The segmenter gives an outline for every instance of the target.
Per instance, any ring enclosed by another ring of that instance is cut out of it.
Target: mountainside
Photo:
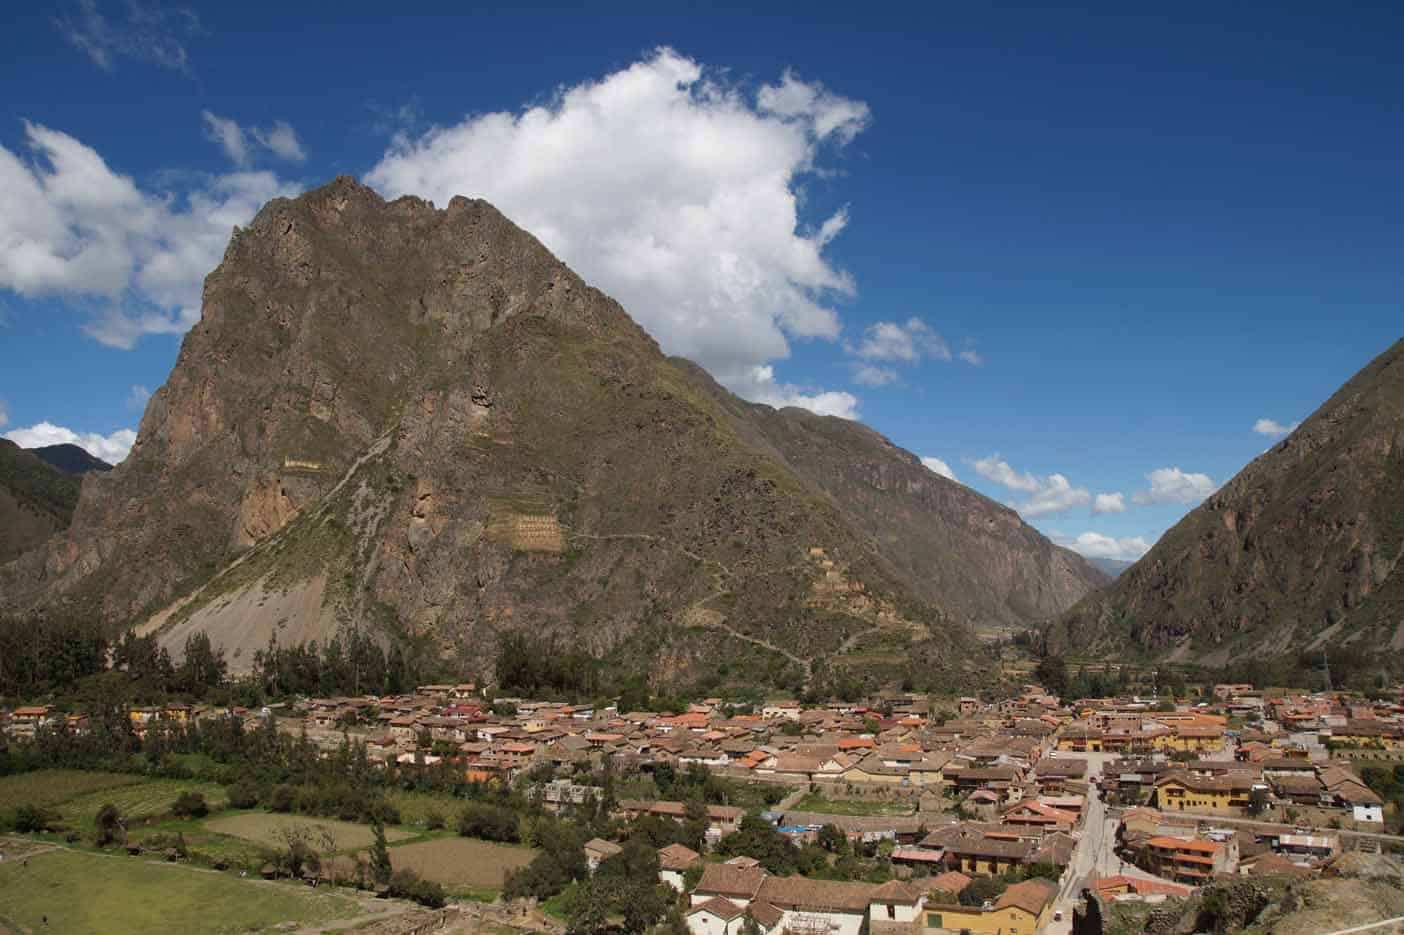
[[[1165,534],[1150,552],[1110,586],[1088,597],[1047,629],[1044,639],[1049,652],[1104,653],[1132,650],[1153,656],[1223,665],[1234,659],[1344,647],[1367,658],[1404,650],[1404,378],[1404,340],[1377,357],[1286,438],[1261,455]]]
[[[743,437],[773,454],[838,504],[921,596],[951,608],[977,625],[1023,627],[1058,615],[1090,591],[1106,583],[1109,578],[1076,552],[1056,546],[1020,519],[1017,512],[924,467],[919,458],[864,425],[795,408],[780,409],[745,402],[717,385],[699,366],[678,359],[677,363],[733,417]]]
[[[109,471],[113,466],[94,456],[80,446],[69,444],[58,444],[29,449],[33,454],[53,467],[67,474],[80,475],[93,471]]]
[[[0,438],[0,563],[9,561],[23,552],[35,547],[69,525],[79,494],[79,480],[56,470],[31,452],[6,439]]]
[[[158,634],[175,651],[198,629],[226,648],[237,671],[274,635],[283,646],[360,628],[386,640],[431,640],[462,673],[489,673],[501,636],[526,633],[543,652],[589,652],[620,671],[648,673],[657,686],[741,682],[791,685],[838,670],[954,687],[987,677],[984,653],[964,624],[968,607],[1001,606],[997,620],[1045,613],[1095,574],[1018,523],[1014,515],[919,468],[914,459],[860,426],[744,404],[665,357],[615,302],[593,289],[488,204],[457,197],[442,211],[415,197],[388,203],[350,178],[342,178],[295,200],[276,199],[231,240],[222,264],[206,279],[201,322],[186,336],[170,380],[151,398],[130,456],[110,472],[88,475],[70,531],[0,569],[0,598],[9,610],[73,611]],[[1033,557],[1002,556],[1007,578],[979,600],[955,592],[978,559],[913,557],[910,550],[975,548],[976,539],[918,530],[923,517],[966,502],[1003,550],[1031,549]],[[884,535],[870,491],[878,476],[907,491],[881,507],[902,528]],[[867,466],[827,464],[826,445],[848,445]]]

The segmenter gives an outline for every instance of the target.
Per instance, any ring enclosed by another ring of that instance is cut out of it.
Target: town
[[[618,905],[607,905],[592,917],[571,897],[598,875],[649,873],[677,902],[658,904],[631,932],[668,918],[694,935],[986,933],[990,935],[1111,931],[1114,919],[1171,910],[1202,888],[1240,879],[1305,880],[1351,874],[1404,849],[1399,833],[1404,747],[1404,698],[1399,690],[1372,701],[1354,694],[1261,690],[1246,684],[1208,684],[1185,696],[1059,699],[1034,683],[1003,701],[885,692],[863,703],[738,702],[709,697],[664,713],[500,696],[476,684],[429,684],[397,696],[298,698],[254,708],[178,703],[124,709],[125,729],[146,748],[219,723],[238,722],[245,736],[271,729],[329,762],[354,745],[388,785],[449,793],[425,830],[444,826],[443,810],[481,798],[478,790],[516,790],[520,797],[477,806],[516,826],[515,802],[549,815],[589,814],[590,839],[573,841],[579,868],[553,885],[537,885],[533,869],[466,875],[454,863],[491,861],[482,849],[455,855],[434,841],[388,847],[391,864],[428,845],[439,857],[410,864],[445,891],[425,904],[439,906],[472,880],[522,907],[524,929],[599,931],[618,921]],[[10,761],[44,742],[76,742],[94,728],[89,712],[26,704],[0,713]],[[522,840],[481,817],[460,821],[460,835],[502,842]],[[271,794],[233,793],[225,806],[285,811]],[[331,847],[309,880],[343,885]],[[84,828],[41,824],[40,831],[78,841]],[[128,819],[125,841],[140,851],[140,825]],[[13,796],[0,817],[16,828]],[[263,876],[278,877],[283,864],[263,863]]]

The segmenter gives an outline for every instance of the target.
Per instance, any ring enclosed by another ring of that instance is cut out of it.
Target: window
[[[889,903],[886,908],[887,908],[887,915],[889,919],[896,919],[895,905]]]
[[[927,918],[927,927],[932,928],[940,928],[944,927],[942,923],[942,915],[939,913],[928,913]]]

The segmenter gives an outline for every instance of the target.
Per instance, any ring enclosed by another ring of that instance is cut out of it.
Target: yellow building
[[[1172,725],[1172,732],[1156,738],[1155,748],[1164,751],[1176,751],[1201,753],[1219,751],[1224,747],[1225,729],[1220,726],[1200,724]]]
[[[927,905],[925,912],[925,924],[927,928],[943,928],[949,930],[965,930],[982,935],[1033,935],[1048,921],[1057,893],[1057,886],[1049,880],[1035,878],[1010,886],[988,910],[961,906]]]
[[[1160,779],[1155,786],[1154,806],[1164,812],[1189,811],[1198,813],[1231,816],[1241,815],[1248,806],[1252,790],[1252,779],[1242,776],[1203,777],[1185,773],[1173,773]]]

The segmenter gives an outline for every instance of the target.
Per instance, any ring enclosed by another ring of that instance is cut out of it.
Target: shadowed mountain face
[[[92,455],[81,447],[71,444],[58,444],[28,449],[36,456],[58,470],[71,475],[80,475],[93,471],[108,471],[112,469],[112,465]]]
[[[0,563],[10,561],[22,553],[36,547],[69,524],[79,495],[79,480],[56,469],[31,452],[6,439],[0,438]]]
[[[502,635],[522,632],[543,647],[587,652],[673,688],[704,678],[797,685],[815,665],[955,685],[973,682],[986,658],[964,623],[967,618],[1027,621],[1067,605],[1095,574],[1018,523],[1012,514],[919,468],[911,456],[857,425],[746,405],[662,354],[616,303],[593,289],[488,204],[457,197],[442,211],[414,197],[389,203],[347,177],[294,200],[274,200],[232,241],[221,264],[205,281],[202,321],[187,335],[170,379],[150,400],[132,454],[113,471],[89,476],[70,531],[0,570],[0,598],[12,609],[70,609],[161,635],[175,649],[198,630],[226,648],[237,671],[275,634],[283,645],[360,628],[388,639],[430,638],[464,674],[489,672]],[[968,595],[951,592],[974,562],[912,557],[910,550],[956,551],[966,540],[937,531],[919,537],[921,511],[978,499],[983,523],[1009,527],[991,537],[1033,550],[991,594],[987,616]],[[902,526],[887,533],[859,479],[875,470],[905,491],[884,513]],[[830,445],[872,460],[849,475],[822,450]]]
[[[1404,344],[1401,340],[1370,363],[1289,436],[1256,459],[1161,538],[1154,548],[1107,588],[1082,601],[1047,630],[1044,639],[1050,652],[1105,653],[1134,650],[1148,655],[1223,665],[1241,656],[1265,656],[1343,646],[1370,655],[1404,651],[1404,371]]]
[[[777,457],[829,497],[893,564],[916,593],[949,607],[976,625],[1024,627],[1056,616],[1109,578],[1079,554],[1055,545],[1021,520],[1015,511],[923,467],[919,458],[860,423],[817,415],[802,409],[782,409],[748,403],[723,390],[699,367],[681,359],[675,362],[731,416],[743,437]]]

